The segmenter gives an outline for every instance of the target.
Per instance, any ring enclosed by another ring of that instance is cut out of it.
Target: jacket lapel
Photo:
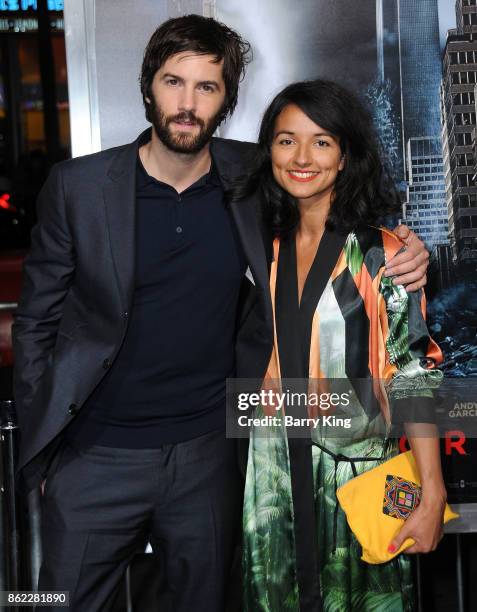
[[[269,290],[269,284],[267,260],[262,236],[259,225],[258,218],[259,202],[258,197],[255,195],[246,199],[236,202],[230,204],[231,211],[238,231],[243,248],[256,284],[263,289]]]
[[[130,310],[134,289],[135,257],[135,184],[138,140],[119,150],[110,167],[107,181],[103,189],[103,193],[108,224],[112,256],[124,311]]]
[[[230,203],[230,208],[239,236],[246,257],[256,284],[268,294],[269,289],[268,270],[267,260],[264,243],[259,221],[260,200],[256,193],[244,199]],[[231,159],[228,150],[218,142],[213,140],[211,146],[211,153],[223,186],[226,192],[232,188],[235,180],[246,173],[246,168],[242,160]]]

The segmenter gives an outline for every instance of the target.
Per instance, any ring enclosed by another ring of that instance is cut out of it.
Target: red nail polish
[[[390,553],[394,553],[396,551],[396,547],[392,544],[388,546],[388,552]]]

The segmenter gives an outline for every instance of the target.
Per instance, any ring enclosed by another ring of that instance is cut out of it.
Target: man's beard
[[[151,103],[152,111],[152,121],[153,127],[160,141],[170,150],[176,153],[189,154],[193,154],[197,153],[205,147],[211,139],[216,129],[221,122],[223,112],[222,108],[212,117],[206,122],[198,117],[191,111],[185,111],[173,116],[166,116],[153,99]],[[191,122],[199,127],[199,131],[197,134],[177,132],[173,133],[170,127],[170,123],[183,121]]]

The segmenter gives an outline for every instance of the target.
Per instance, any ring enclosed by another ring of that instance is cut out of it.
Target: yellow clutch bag
[[[362,560],[372,564],[377,564],[387,562],[414,544],[412,539],[405,540],[400,549],[391,554],[388,550],[389,545],[407,518],[419,503],[421,494],[420,479],[412,452],[408,451],[386,461],[381,465],[355,477],[339,488],[336,493],[340,504],[346,515],[349,526],[362,547]],[[445,523],[459,516],[446,504],[444,519]]]

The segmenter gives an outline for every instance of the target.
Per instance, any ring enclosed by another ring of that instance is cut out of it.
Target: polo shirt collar
[[[152,128],[150,128],[142,133],[137,140],[137,146],[138,150],[137,157],[137,176],[138,186],[143,186],[153,182],[159,182],[148,174],[141,161],[139,155],[139,148],[151,141]],[[208,173],[205,174],[196,181],[191,187],[199,187],[203,185],[207,185],[222,186],[218,170],[215,161],[211,155],[211,165]]]

